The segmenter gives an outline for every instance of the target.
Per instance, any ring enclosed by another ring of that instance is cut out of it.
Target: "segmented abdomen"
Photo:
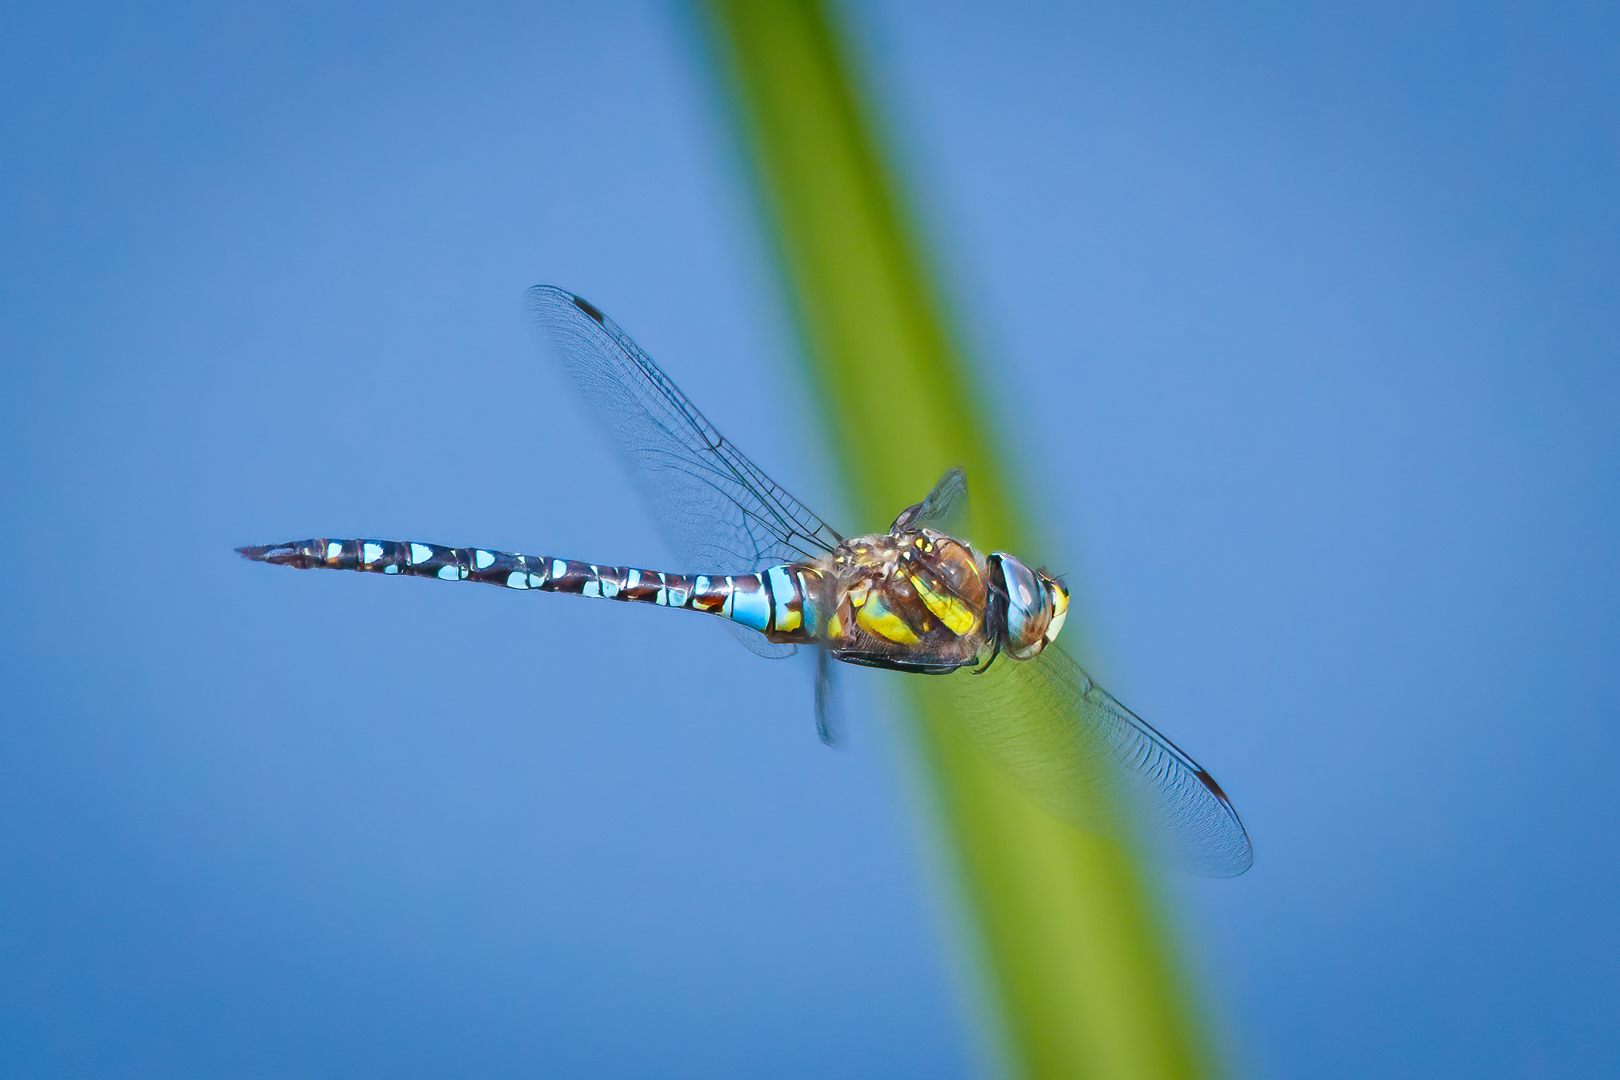
[[[807,593],[805,581],[819,582],[819,570],[799,565],[775,566],[758,575],[685,575],[472,548],[455,548],[416,542],[367,539],[316,539],[236,549],[247,559],[303,569],[323,568],[485,583],[512,589],[563,593],[708,612],[739,623],[780,642],[812,642],[818,623],[813,593]]]

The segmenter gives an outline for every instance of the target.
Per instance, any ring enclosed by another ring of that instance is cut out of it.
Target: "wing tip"
[[[541,284],[530,287],[526,294],[527,304],[534,315],[543,317],[558,306],[564,307],[571,306],[584,314],[600,326],[606,328],[608,323],[606,315],[590,301],[558,286]]]
[[[1211,867],[1208,871],[1209,876],[1231,878],[1243,875],[1254,865],[1253,846],[1235,808],[1222,788],[1210,773],[1201,767],[1196,767],[1195,776],[1211,792],[1226,810],[1242,839],[1242,853],[1237,859]]]

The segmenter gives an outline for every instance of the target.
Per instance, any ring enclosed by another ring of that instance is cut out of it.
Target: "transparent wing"
[[[1103,690],[1063,650],[1051,645],[1034,659],[1021,662],[1002,657],[980,676],[967,672],[951,675],[964,722],[988,755],[1048,810],[1082,828],[1114,835],[1140,832],[1175,863],[1207,876],[1236,876],[1248,870],[1254,860],[1250,840],[1234,808],[1213,778],[1187,754]]]
[[[528,293],[528,307],[545,343],[557,351],[577,387],[630,461],[636,478],[687,572],[748,573],[778,563],[815,560],[829,554],[842,537],[768,477],[715,429],[645,352],[613,322],[585,300],[552,286],[537,286]],[[769,647],[757,634],[748,634]]]
[[[816,727],[820,741],[828,747],[837,747],[841,743],[843,731],[840,705],[837,698],[836,681],[833,658],[827,649],[817,647],[816,652],[815,697]]]
[[[961,467],[951,467],[922,502],[909,507],[896,518],[895,527],[904,529],[928,527],[940,532],[956,536],[962,535],[967,529],[968,494],[965,475]]]

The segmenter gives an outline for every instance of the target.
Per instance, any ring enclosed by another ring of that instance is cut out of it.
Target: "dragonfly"
[[[980,551],[958,533],[969,501],[963,470],[952,468],[923,500],[902,510],[885,532],[845,537],[787,492],[722,435],[629,335],[591,303],[561,288],[538,285],[526,298],[536,330],[615,441],[677,554],[697,573],[677,573],[480,548],[397,540],[316,538],[236,549],[248,560],[302,569],[329,569],[483,583],[523,592],[557,593],[701,612],[727,621],[753,652],[775,657],[806,647],[816,650],[816,723],[823,742],[833,743],[832,661],[952,680],[956,710],[984,753],[1047,810],[1085,830],[1145,838],[1175,863],[1207,876],[1236,876],[1252,865],[1252,845],[1237,812],[1215,779],[1179,747],[1108,694],[1056,642],[1069,610],[1070,592],[1063,579],[1004,551]]]

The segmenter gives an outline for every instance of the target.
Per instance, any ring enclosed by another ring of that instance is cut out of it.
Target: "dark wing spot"
[[[603,323],[605,318],[602,312],[589,302],[578,296],[571,296],[573,304],[599,324]]]
[[[1206,787],[1224,803],[1230,805],[1230,801],[1214,778],[1200,767],[1196,772],[1196,776],[1203,782]]]

